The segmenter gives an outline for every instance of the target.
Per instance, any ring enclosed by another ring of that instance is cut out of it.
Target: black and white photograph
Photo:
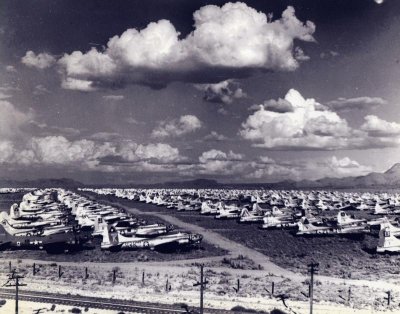
[[[400,1],[394,0],[173,0],[0,0],[0,314],[86,313],[91,314],[236,314],[343,314],[400,313]]]

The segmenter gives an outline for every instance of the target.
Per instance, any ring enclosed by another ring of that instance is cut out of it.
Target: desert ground
[[[254,225],[239,225],[233,221],[220,221],[194,213],[180,213],[151,205],[91,194],[96,200],[113,204],[148,219],[172,223],[180,228],[203,234],[205,240],[198,252],[180,252],[167,257],[162,253],[148,251],[124,252],[120,255],[99,251],[91,250],[65,255],[52,255],[39,251],[5,251],[1,253],[0,279],[6,280],[10,264],[26,276],[25,280],[28,290],[90,295],[174,304],[183,303],[198,307],[199,290],[192,285],[199,280],[199,265],[204,264],[206,278],[208,282],[205,293],[205,307],[230,309],[238,305],[250,309],[268,311],[279,309],[287,313],[309,313],[307,263],[312,260],[320,262],[320,271],[315,277],[314,300],[315,313],[370,313],[399,311],[400,289],[396,275],[400,260],[398,256],[379,256],[364,249],[365,241],[374,241],[375,239],[354,240],[342,238],[297,238],[286,231],[278,230],[272,231],[260,230]],[[0,202],[5,208],[18,198],[15,194],[11,199]],[[389,306],[386,297],[390,289],[392,298]],[[33,275],[33,263],[38,271]],[[85,268],[90,276],[85,279]],[[59,278],[59,266],[63,274]],[[113,271],[117,277],[113,283]],[[280,296],[285,296],[285,305]]]

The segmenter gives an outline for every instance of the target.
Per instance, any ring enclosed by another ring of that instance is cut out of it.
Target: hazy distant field
[[[275,263],[285,268],[306,273],[308,263],[312,261],[320,262],[320,273],[345,278],[363,279],[393,278],[393,274],[400,274],[400,255],[381,255],[374,253],[378,238],[368,235],[360,239],[351,239],[337,236],[333,237],[316,237],[310,238],[298,237],[285,230],[260,230],[257,224],[240,224],[233,220],[218,220],[210,216],[203,216],[196,212],[181,212],[163,207],[123,199],[111,196],[104,196],[96,195],[96,199],[105,199],[139,209],[145,212],[158,212],[167,213],[178,218],[183,221],[193,223],[217,232],[228,238],[255,249],[270,257]]]

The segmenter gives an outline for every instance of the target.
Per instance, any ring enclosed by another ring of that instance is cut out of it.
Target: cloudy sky
[[[147,1],[76,1],[66,0],[46,1],[6,0],[0,4],[0,178],[20,179],[68,177],[88,183],[160,182],[198,178],[212,178],[225,182],[267,182],[361,175],[374,171],[383,171],[400,160],[400,34],[400,2],[395,0],[255,1],[236,2],[187,0]]]

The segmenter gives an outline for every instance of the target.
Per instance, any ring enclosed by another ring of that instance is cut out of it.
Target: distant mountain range
[[[18,180],[0,179],[0,187],[27,187],[25,188],[34,187],[41,188],[52,187],[56,187],[75,188],[80,187],[85,185],[74,180],[67,178],[61,178],[59,179],[40,179],[20,181]]]
[[[390,169],[383,173],[372,172],[364,176],[351,177],[339,178],[325,178],[314,181],[308,181],[298,182],[299,186],[310,187],[345,188],[400,188],[400,163],[395,163]]]
[[[168,187],[179,188],[183,187],[192,188],[260,188],[283,189],[317,189],[321,188],[334,189],[365,188],[400,188],[400,163],[395,163],[390,169],[383,173],[372,172],[364,176],[337,178],[324,178],[317,180],[305,180],[299,181],[289,180],[273,183],[250,183],[242,184],[234,183],[230,184],[226,183],[220,183],[214,180],[208,180],[202,179],[180,182],[168,182],[157,186],[164,187]]]
[[[137,184],[115,185],[111,184],[93,185],[88,185],[68,178],[54,179],[40,179],[27,181],[5,180],[0,180],[0,187],[36,187],[40,188],[49,187],[53,187],[76,188],[85,186],[100,187],[136,187],[159,188],[250,188],[291,189],[338,189],[361,188],[400,188],[400,163],[395,163],[390,169],[383,173],[372,172],[364,176],[337,178],[323,178],[315,181],[310,180],[296,181],[290,180],[273,183],[221,183],[215,180],[203,179],[199,179],[187,181],[158,183],[159,184]]]

